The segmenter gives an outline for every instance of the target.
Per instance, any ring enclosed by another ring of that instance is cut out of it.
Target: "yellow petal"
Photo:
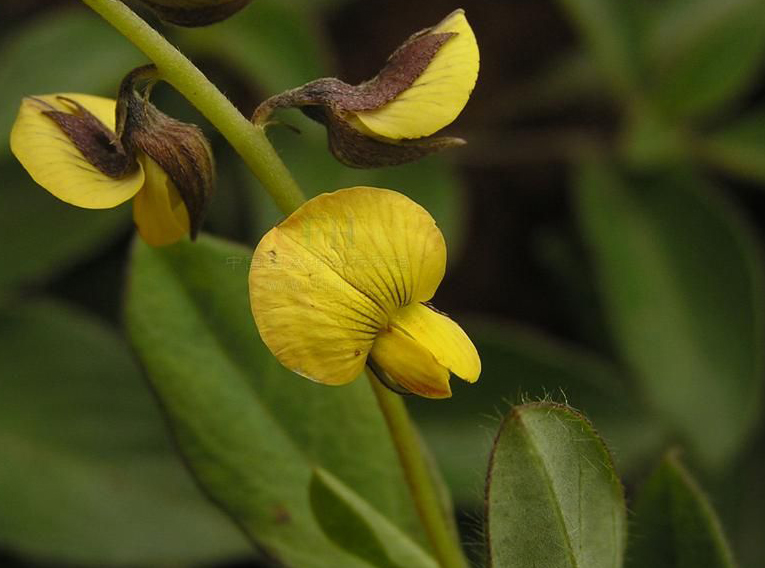
[[[135,197],[133,204],[133,217],[139,233],[146,243],[152,246],[162,246],[174,243],[189,233],[190,227],[189,215],[177,189],[164,170],[152,159],[143,154],[139,159],[143,166],[146,176],[144,187]]]
[[[392,101],[377,110],[358,112],[355,116],[364,126],[377,135],[392,139],[412,139],[431,135],[454,121],[466,104],[477,80],[479,65],[479,52],[475,36],[466,19],[463,10],[459,9],[452,13],[439,24],[432,29],[430,33],[443,33],[450,32],[458,34],[449,39],[438,51],[425,70],[410,87],[401,93]]]
[[[321,195],[309,201],[264,237],[255,251],[250,278],[250,293],[253,315],[264,342],[284,365],[298,373],[326,384],[341,384],[353,380],[361,371],[377,332],[387,326],[388,316],[400,306],[431,298],[444,275],[446,255],[443,237],[428,213],[404,195],[390,190],[358,187]]]
[[[54,121],[41,113],[53,106],[55,110],[71,112],[72,108],[56,98],[61,95],[80,103],[110,129],[114,129],[116,102],[110,99],[88,95],[67,94],[24,97],[11,133],[11,150],[35,181],[59,199],[76,206],[92,209],[98,209],[115,207],[134,196],[144,184],[144,173],[140,167],[130,174],[119,179],[110,178],[90,164]]]
[[[345,281],[388,313],[408,303],[427,301],[433,296],[444,275],[446,263],[446,248],[443,236],[428,212],[403,194],[391,190],[366,187],[356,187],[320,195],[304,204],[276,229],[289,236],[305,250],[306,257],[318,260],[329,266]]]
[[[446,316],[423,304],[418,303],[403,308],[397,311],[390,321],[390,326],[399,329],[431,353],[438,362],[460,378],[472,383],[478,379],[481,369],[481,362],[476,349],[470,339],[457,323]]]
[[[276,227],[264,236],[254,253],[249,279],[251,309],[262,339],[282,364],[294,372],[321,383],[335,385],[344,384],[356,378],[363,370],[368,353],[379,329],[385,325],[386,315],[375,303],[344,280],[328,265],[307,251],[291,233]]]
[[[371,356],[375,363],[384,371],[398,384],[414,394],[429,398],[447,398],[451,396],[451,390],[449,384],[449,370],[437,361],[431,352],[398,328],[392,327],[380,334],[375,342],[371,352]]]

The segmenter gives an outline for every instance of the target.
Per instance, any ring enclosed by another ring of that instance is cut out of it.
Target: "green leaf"
[[[765,109],[759,108],[730,123],[726,123],[722,129],[698,140],[698,147],[702,158],[706,159],[709,163],[722,168],[734,175],[760,183],[765,183]]]
[[[8,134],[24,96],[65,92],[79,92],[98,95],[115,96],[121,79],[133,68],[146,62],[145,57],[115,30],[91,12],[79,8],[65,11],[56,10],[36,19],[6,38],[0,47],[0,105],[0,159],[4,158],[9,149]]]
[[[652,97],[669,116],[682,118],[701,117],[718,109],[738,96],[758,78],[765,55],[765,3],[760,0],[687,0],[668,3],[646,38],[646,54],[647,68],[651,69]]]
[[[757,420],[762,390],[763,294],[761,261],[753,233],[734,207],[711,187],[690,174],[672,172],[656,178],[629,179],[601,165],[592,164],[582,168],[578,180],[578,205],[582,229],[593,255],[604,302],[619,349],[655,408],[691,443],[696,453],[710,466],[719,466],[739,449]]]
[[[392,444],[368,383],[362,379],[341,388],[315,384],[284,369],[261,343],[250,311],[247,283],[251,250],[203,237],[194,244],[187,242],[155,250],[137,241],[133,258],[127,313],[129,333],[170,422],[179,446],[200,484],[240,525],[260,547],[286,566],[356,568],[364,564],[328,540],[311,512],[308,490],[313,470],[317,465],[331,472],[400,529],[419,542],[425,541]]]
[[[315,20],[306,12],[305,8],[279,0],[258,0],[233,17],[217,25],[199,29],[175,29],[174,33],[185,52],[198,55],[215,56],[233,67],[256,85],[262,87],[269,96],[300,85],[323,75],[328,58],[323,47],[324,41]]]
[[[158,410],[124,341],[111,329],[79,311],[51,301],[34,301],[0,313],[0,359],[3,363],[3,376],[0,382],[0,503],[0,547],[23,554],[75,565],[162,565],[220,561],[249,551],[245,542],[233,526],[203,498],[171,448]]]
[[[619,95],[628,96],[636,90],[639,80],[640,71],[638,58],[639,32],[643,8],[640,3],[630,0],[558,0],[560,4],[581,34],[591,55],[597,62],[606,78],[610,80],[612,87]]]
[[[437,568],[435,561],[407,536],[342,482],[325,470],[317,468],[311,480],[310,497],[312,510],[323,531],[334,542],[342,548],[372,565],[379,568],[414,568],[418,567]]]
[[[514,407],[501,426],[492,453],[487,484],[486,513],[489,548],[489,565],[495,568],[525,568],[536,566],[563,568],[612,568],[622,566],[626,536],[626,512],[622,487],[613,469],[608,451],[587,420],[569,408],[553,403],[537,403]]]
[[[95,211],[76,208],[57,199],[35,183],[17,162],[9,160],[0,161],[0,176],[3,180],[0,195],[3,204],[0,210],[0,258],[4,259],[0,266],[0,289],[42,281],[105,249],[118,236],[126,232],[130,221],[130,207],[124,206],[116,209]]]
[[[682,464],[675,452],[669,452],[638,495],[634,507],[628,556],[630,566],[637,568],[647,567],[656,568],[735,568],[736,564],[717,517],[706,496]]]
[[[483,502],[482,486],[492,441],[487,431],[495,428],[495,419],[507,402],[549,399],[564,401],[589,415],[598,425],[599,431],[611,447],[620,470],[631,471],[664,444],[665,429],[650,413],[640,396],[633,392],[616,366],[581,348],[563,343],[536,331],[508,323],[498,323],[476,318],[457,318],[464,326],[479,352],[482,360],[482,375],[477,383],[469,385],[453,380],[454,397],[434,404],[428,401],[412,400],[410,406],[428,444],[432,448],[458,504],[463,507],[476,507]]]

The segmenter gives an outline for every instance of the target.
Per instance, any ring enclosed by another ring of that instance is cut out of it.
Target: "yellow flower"
[[[276,108],[299,107],[307,116],[327,126],[330,149],[337,159],[349,166],[367,168],[395,165],[412,161],[439,150],[464,144],[464,140],[451,137],[434,138],[430,136],[454,121],[465,106],[477,80],[480,56],[475,36],[462,9],[457,9],[435,26],[414,34],[390,56],[385,66],[376,77],[355,87],[335,78],[322,78],[272,97],[260,105],[253,115],[254,123],[265,124]]]
[[[479,52],[476,39],[462,9],[457,9],[437,25],[411,38],[400,50],[413,42],[448,34],[425,68],[407,88],[400,92],[391,100],[378,108],[349,113],[349,122],[358,129],[385,139],[397,140],[421,138],[432,134],[453,122],[464,108],[476,83],[479,67]]]
[[[91,209],[113,208],[133,197],[133,218],[140,234],[147,243],[157,246],[173,243],[190,232],[190,223],[188,211],[175,185],[167,174],[152,158],[140,151],[136,154],[137,164],[117,152],[121,144],[114,133],[116,100],[89,95],[65,93],[24,98],[12,131],[10,140],[12,152],[36,182],[58,198],[75,206]],[[87,116],[82,109],[101,122],[103,129],[102,135],[76,144],[64,131],[59,123],[46,113],[57,112],[66,117]],[[98,145],[97,151],[106,156],[123,159],[125,172],[110,171],[111,176],[104,172],[109,166],[96,167],[82,152],[83,144]]]
[[[251,308],[262,339],[281,363],[293,371],[319,383],[339,385],[353,381],[369,362],[398,387],[428,398],[451,397],[449,382],[450,372],[471,383],[480,375],[480,359],[470,339],[455,322],[428,305],[444,275],[446,263],[446,244],[432,217],[422,207],[400,193],[385,189],[354,187],[314,197],[263,237],[254,253],[249,281]]]

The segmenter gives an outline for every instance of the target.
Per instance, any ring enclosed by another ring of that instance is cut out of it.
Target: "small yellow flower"
[[[481,366],[477,351],[465,333],[455,322],[428,305],[444,275],[446,263],[446,244],[432,217],[422,207],[400,193],[385,189],[356,187],[314,197],[263,237],[254,253],[249,281],[251,308],[262,339],[279,361],[289,369],[321,384],[340,385],[355,380],[368,362],[397,387],[428,398],[451,397],[450,372],[469,382],[477,381]]]
[[[91,209],[113,208],[133,197],[133,218],[140,234],[147,243],[156,246],[171,244],[190,232],[189,214],[176,186],[165,171],[145,153],[138,151],[131,157],[121,150],[121,143],[114,134],[116,100],[89,95],[65,93],[24,98],[11,133],[11,150],[36,182],[61,200],[76,206]],[[69,135],[61,128],[68,118],[87,118],[100,134],[83,136],[79,140],[76,134]],[[51,111],[61,117],[58,121],[51,118]],[[91,155],[90,159],[85,156],[83,149]]]
[[[272,97],[260,105],[253,115],[254,123],[265,124],[276,108],[299,107],[307,116],[327,126],[330,149],[337,159],[352,167],[368,168],[403,164],[443,149],[464,144],[464,139],[430,136],[454,121],[465,106],[476,83],[480,60],[476,39],[462,9],[457,9],[438,24],[414,34],[396,50],[376,77],[359,85],[350,85],[336,78],[322,78]]]
[[[453,12],[437,25],[411,38],[403,47],[423,38],[431,38],[446,35],[444,43],[439,47],[425,68],[409,86],[379,108],[349,113],[349,121],[358,129],[379,137],[392,140],[413,139],[429,136],[453,122],[464,108],[477,81],[480,56],[475,36],[461,8]]]

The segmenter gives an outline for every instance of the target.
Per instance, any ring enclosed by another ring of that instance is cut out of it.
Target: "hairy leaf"
[[[514,407],[501,426],[492,453],[487,484],[486,511],[489,557],[489,565],[493,568],[527,568],[533,566],[549,566],[559,568],[613,568],[622,565],[626,535],[626,513],[622,487],[613,469],[608,451],[586,418],[564,406],[551,403],[536,403]]]

